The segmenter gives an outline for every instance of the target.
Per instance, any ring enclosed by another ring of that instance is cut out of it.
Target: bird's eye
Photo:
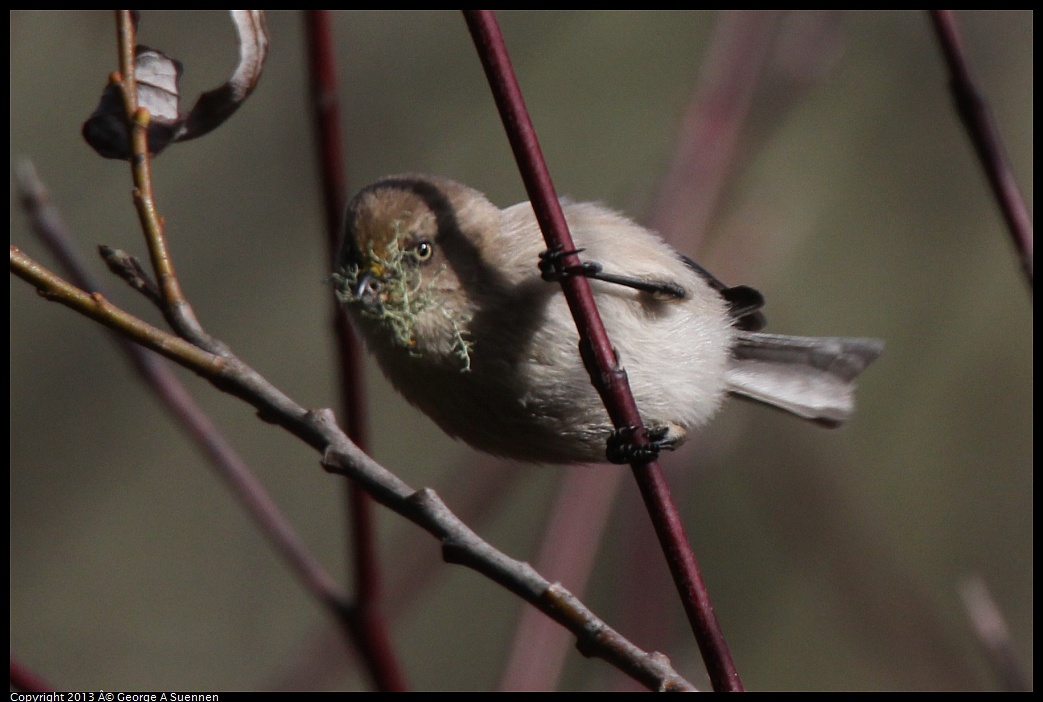
[[[434,248],[432,244],[425,240],[418,242],[414,248],[414,252],[417,258],[422,262],[430,259],[434,252]]]

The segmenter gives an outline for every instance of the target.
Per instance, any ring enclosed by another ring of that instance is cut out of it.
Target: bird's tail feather
[[[828,426],[839,426],[849,419],[854,409],[855,378],[883,352],[883,342],[876,339],[828,337],[803,337],[739,331],[727,375],[727,388],[730,393],[779,408],[803,418]]]

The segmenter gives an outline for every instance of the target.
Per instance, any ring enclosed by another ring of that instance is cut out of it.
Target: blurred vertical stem
[[[734,168],[741,133],[782,16],[780,11],[723,10],[718,13],[711,42],[705,54],[697,87],[682,118],[672,153],[672,160],[661,182],[648,222],[649,227],[670,240],[685,236],[689,245],[689,253],[694,256],[717,210],[722,192]]]
[[[599,551],[599,546],[610,519],[617,492],[625,474],[621,471],[604,471],[595,466],[582,465],[565,468],[558,489],[558,494],[545,530],[534,565],[545,576],[564,585],[578,597],[583,597]],[[556,688],[564,667],[569,646],[569,633],[534,608],[524,608],[510,646],[508,659],[498,687],[502,691],[548,691]]]
[[[333,268],[338,247],[347,187],[344,171],[336,71],[329,10],[304,11],[312,115],[323,190],[329,269]],[[408,687],[392,646],[386,621],[380,609],[381,589],[372,498],[351,481],[347,481],[345,489],[350,517],[356,592],[352,610],[354,638],[375,686],[382,691],[404,691]],[[330,296],[333,303],[333,324],[336,337],[339,381],[343,420],[348,435],[362,451],[369,451],[360,345],[344,311]]]
[[[579,264],[579,260],[545,163],[496,19],[492,11],[465,11],[464,14],[486,74],[535,213],[549,248],[559,247],[565,254],[561,263],[566,267]],[[740,691],[742,685],[717,620],[697,563],[657,461],[635,461],[632,468],[662,547],[715,690],[720,691]],[[617,365],[614,351],[594,302],[588,281],[582,276],[563,276],[561,285],[578,327],[581,349],[587,349],[598,376],[594,383],[603,400],[615,426],[621,428],[634,427],[634,442],[641,446],[648,441],[624,370]]]
[[[1008,626],[1002,612],[982,578],[977,575],[964,579],[959,585],[959,592],[969,621],[991,671],[1004,692],[1028,692],[1032,690],[1032,683],[1016,652]]]
[[[1033,288],[1033,224],[1016,180],[1000,135],[987,102],[972,77],[955,14],[953,10],[929,10],[930,16],[950,74],[950,85],[957,111],[967,131],[1008,227],[1029,286]]]

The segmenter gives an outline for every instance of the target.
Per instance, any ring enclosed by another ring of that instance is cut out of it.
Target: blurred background
[[[1003,611],[1023,670],[1032,673],[1032,305],[1002,220],[951,104],[946,75],[927,16],[919,11],[839,14],[791,13],[771,20],[760,79],[708,215],[680,247],[729,282],[753,285],[766,294],[769,330],[792,334],[872,336],[887,340],[887,353],[863,376],[855,420],[841,431],[828,431],[733,401],[710,426],[664,463],[739,670],[748,689],[996,689],[957,592],[965,578],[981,577]],[[10,642],[12,653],[62,690],[367,689],[368,682],[320,606],[307,595],[102,330],[11,278]],[[208,330],[305,407],[331,406],[337,400],[321,200],[309,115],[302,15],[272,12],[270,57],[255,95],[217,132],[166,151],[154,164],[155,191],[184,289]],[[670,166],[683,116],[698,86],[718,76],[721,27],[738,16],[690,12],[502,12],[498,16],[556,186],[575,200],[597,200],[651,222],[660,182]],[[529,466],[492,461],[449,439],[392,391],[368,358],[366,381],[374,457],[415,487],[432,486],[484,537],[513,557],[536,562],[547,549],[544,529],[560,498],[576,516],[592,503],[607,505],[598,517],[570,526],[589,538],[555,536],[552,546],[576,545],[594,567],[584,587],[573,555],[542,570],[576,589],[598,614],[642,647],[663,652],[696,685],[708,685],[690,633],[627,469]],[[439,172],[479,188],[501,206],[527,199],[463,19],[456,12],[336,12],[335,16],[345,156],[352,191],[387,173]],[[119,305],[162,326],[154,309],[107,273],[93,252],[100,243],[144,254],[126,164],[96,157],[79,134],[117,60],[111,12],[11,12],[10,166],[28,156]],[[382,509],[377,512],[391,633],[410,684],[417,689],[474,690],[497,688],[508,662],[551,646],[528,638],[511,654],[513,632],[526,606],[469,570],[443,565],[432,537]],[[313,451],[189,373],[177,371],[260,477],[314,553],[340,578],[348,563],[341,479],[324,473]],[[960,12],[971,67],[991,104],[1022,191],[1032,204],[1032,12]],[[182,60],[185,102],[225,80],[236,60],[234,33],[224,12],[144,12],[138,40]],[[565,647],[559,688],[612,689],[631,685],[608,666]],[[52,267],[19,208],[11,177],[11,242]],[[594,486],[560,497],[565,475]]]

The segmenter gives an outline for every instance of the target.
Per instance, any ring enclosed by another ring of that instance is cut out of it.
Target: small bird
[[[482,451],[512,459],[540,463],[623,462],[627,459],[608,449],[615,431],[578,350],[579,335],[560,286],[547,281],[563,275],[587,275],[607,333],[626,371],[636,403],[655,448],[680,445],[691,429],[707,423],[729,393],[764,403],[827,426],[842,425],[853,413],[854,378],[882,353],[883,343],[876,339],[799,337],[760,333],[762,296],[746,286],[728,287],[645,228],[599,204],[561,201],[565,217],[584,265],[572,269],[560,266],[561,252],[547,251],[530,202],[499,209],[477,190],[442,177],[410,174],[386,177],[362,189],[347,206],[344,235],[333,280],[338,299],[345,304],[385,375],[399,392],[451,435]]]

